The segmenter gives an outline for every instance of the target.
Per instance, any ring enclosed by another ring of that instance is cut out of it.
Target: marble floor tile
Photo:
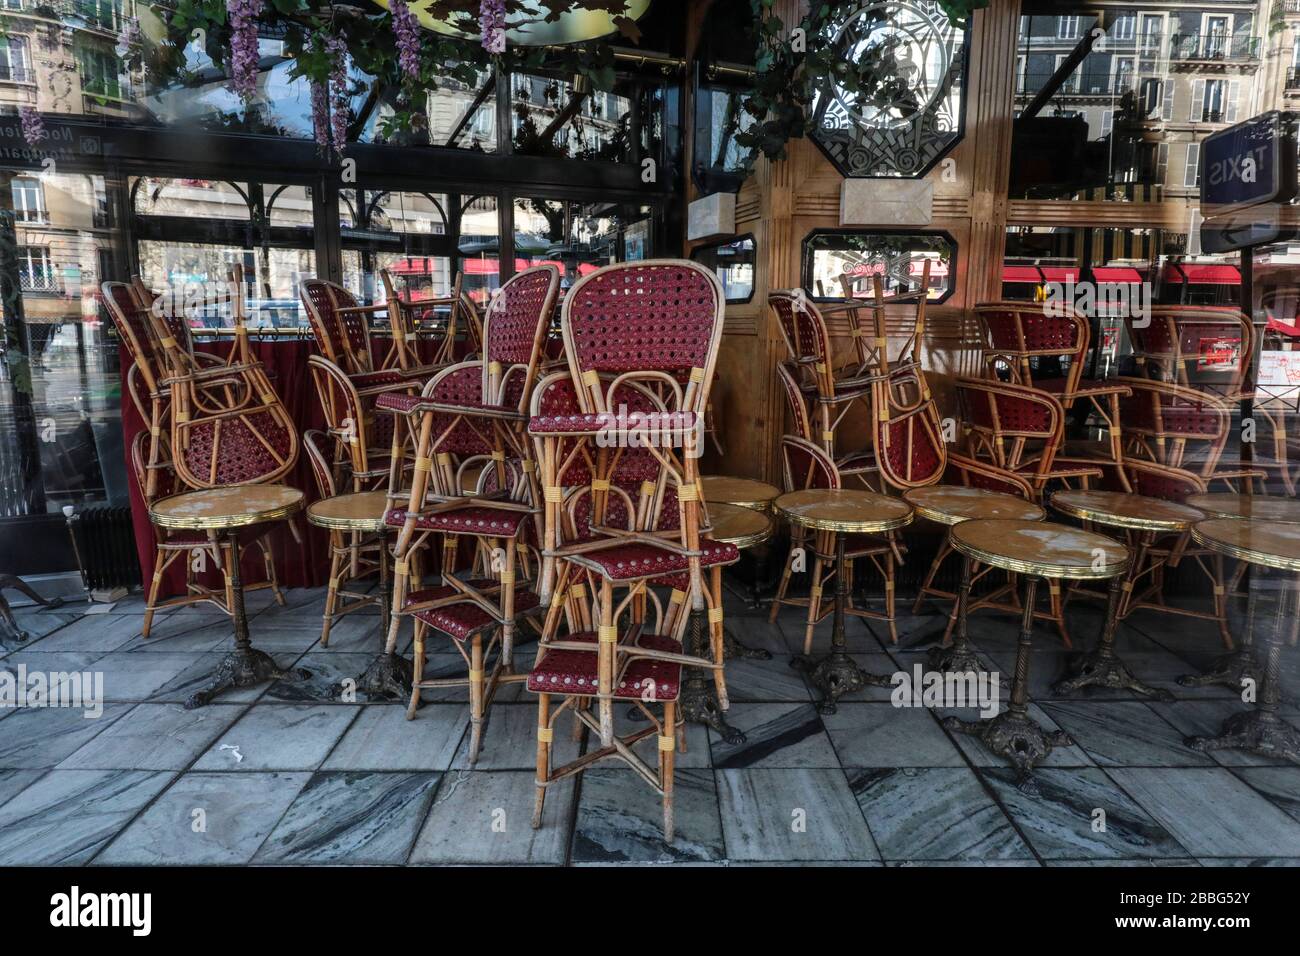
[[[0,865],[84,865],[175,777],[174,773],[118,770],[53,770],[0,807]]]
[[[255,772],[243,774],[197,772],[184,774],[126,828],[94,859],[95,864],[118,865],[241,865],[249,862],[311,776],[308,772]]]
[[[440,774],[430,773],[347,771],[324,771],[314,774],[295,799],[254,858],[254,862],[371,865],[404,863],[430,806]]]
[[[1210,758],[1185,746],[1182,734],[1158,716],[1158,709],[1167,705],[1116,701],[1096,702],[1055,701],[1042,703],[1041,708],[1100,766],[1192,767],[1214,764]]]
[[[725,610],[724,626],[737,641],[749,648],[766,650],[775,655],[782,655],[791,653],[784,630],[777,623],[769,623],[766,606],[762,613],[749,612],[735,613],[732,606],[729,602]]]
[[[249,710],[216,741],[194,765],[195,770],[231,770],[244,772],[258,770],[313,770],[318,768],[357,715],[359,708],[335,705],[283,704],[259,703]]]
[[[39,647],[42,652],[75,652],[98,651],[105,652],[119,650],[139,638],[141,620],[131,615],[86,615],[35,641],[28,642],[27,647],[31,649]],[[164,624],[160,620],[159,629]]]
[[[853,860],[877,861],[881,858],[843,771],[836,769],[732,769],[716,771],[719,804],[728,859],[735,860],[768,861],[800,860],[807,861]]]
[[[881,633],[886,634],[883,639],[879,638],[865,619],[854,617],[847,617],[845,627],[845,640],[850,653],[880,653],[885,651],[888,641],[887,632],[882,628]],[[806,629],[806,608],[783,607],[777,621],[785,638],[788,649],[787,653],[803,654]],[[829,615],[815,627],[811,653],[816,657],[828,652],[831,646],[833,615]],[[872,620],[871,625],[880,623]]]
[[[1204,867],[1270,867],[1291,868],[1300,867],[1300,858],[1258,857],[1254,858],[1247,857],[1243,858],[1202,858],[1197,862]]]
[[[0,642],[0,655],[12,651],[19,651],[31,645],[36,641],[81,618],[80,608],[85,605],[65,605],[57,609],[11,607],[19,629],[27,634],[27,641],[21,641],[7,635]]]
[[[0,722],[0,769],[36,769],[53,767],[103,731],[131,709],[130,704],[105,704],[102,715],[88,718],[83,710],[71,708],[21,708]]]
[[[105,699],[109,701],[146,701],[193,666],[195,655],[164,653],[134,654],[122,652],[111,652],[103,655],[93,664],[94,671],[103,673],[103,689]]]
[[[193,654],[224,651],[234,647],[233,620],[222,612],[205,613],[194,607],[180,609],[173,615],[163,618],[156,618],[148,639],[139,637],[117,648],[118,653],[145,654]]]
[[[671,845],[664,843],[662,800],[632,769],[611,764],[583,772],[577,816],[574,828],[572,856],[573,862],[628,862],[661,863],[722,860],[724,856],[723,838],[713,771],[709,770],[679,769],[674,773],[674,839]]]
[[[849,771],[849,783],[861,807],[884,860],[985,861],[1013,858],[1033,858],[1033,854],[973,771],[965,767],[955,768],[870,769]]]
[[[1269,766],[1236,769],[1232,772],[1244,782],[1294,819],[1300,822],[1300,767],[1290,766]]]
[[[1007,767],[1006,759],[991,752],[976,735],[950,731],[952,740],[968,761],[976,767]],[[1077,745],[1054,748],[1040,766],[1051,767],[1080,767],[1095,766],[1094,761]],[[967,722],[978,722],[984,719],[980,711],[974,708],[942,708],[936,711],[936,717],[941,719],[950,715]],[[1030,703],[1027,711],[1032,720],[1047,731],[1060,729],[1059,725],[1038,705]],[[999,713],[1006,709],[1007,703],[1004,699],[1000,704]]]
[[[139,704],[60,763],[57,769],[84,769],[183,770],[244,712],[244,705],[216,704],[188,711],[178,704]]]
[[[15,770],[0,770],[0,808],[6,802],[42,776],[46,771],[41,769]]]
[[[1132,859],[1186,857],[1189,853],[1174,836],[1098,768],[1037,768],[1032,775],[1036,792],[1019,787],[1015,771],[1008,767],[980,769],[981,776],[988,782],[1000,803],[1028,841],[1043,859]]]
[[[533,829],[531,824],[536,788],[534,771],[450,771],[444,775],[431,809],[410,856],[411,864],[564,864],[569,840],[576,778],[567,778],[548,787],[541,827]]]
[[[1300,824],[1227,769],[1214,767],[1165,769],[1113,768],[1107,772],[1138,803],[1170,832],[1195,856],[1215,857],[1300,856]]]
[[[870,674],[891,677],[901,669],[896,656],[884,653],[875,654],[854,654],[850,655],[863,670]],[[875,686],[865,686],[859,690],[840,696],[839,701],[846,702],[889,701],[893,690],[892,686],[879,687]],[[810,693],[812,698],[819,701],[822,695],[820,691],[810,686]]]
[[[429,704],[419,710],[413,720],[406,720],[406,707],[400,705],[374,704],[361,707],[361,712],[327,758],[322,770],[381,770],[446,771],[469,724],[469,707],[450,704]]]
[[[503,704],[493,704],[488,712],[478,759],[475,770],[510,770],[535,769],[537,752],[537,707],[524,704]],[[557,766],[575,759],[579,753],[579,745],[572,737],[573,717],[567,713],[555,723],[551,751],[552,766]],[[461,739],[451,766],[455,770],[470,770],[468,759],[469,736],[468,729],[468,712],[466,708],[465,715],[466,732]],[[618,721],[625,708],[616,702],[616,733],[628,733],[627,721]]]
[[[712,765],[710,742],[710,730],[705,724],[687,724],[686,740],[687,752],[683,754],[680,750],[676,753],[675,764],[676,769],[710,769]],[[637,742],[633,748],[634,752],[650,765],[655,767],[657,760],[657,742],[653,734]]]
[[[835,749],[840,765],[847,768],[870,767],[964,767],[966,762],[940,725],[935,715],[928,708],[900,708],[888,703],[842,703],[835,714],[820,716]]]
[[[1043,865],[1051,867],[1113,867],[1169,868],[1167,867],[1188,868],[1202,867],[1204,862],[1189,858],[1161,858],[1157,859],[1066,859],[1045,861]]]
[[[734,702],[805,702],[810,700],[810,691],[802,676],[790,666],[791,654],[779,654],[766,661],[746,659],[729,659],[726,664],[725,673],[729,699]]]
[[[760,767],[769,768],[827,768],[839,766],[833,747],[825,732],[820,715],[812,704],[737,704],[732,705],[726,716],[730,725],[746,734],[746,741],[738,743],[727,743],[713,730],[709,731],[714,768],[727,769]]]

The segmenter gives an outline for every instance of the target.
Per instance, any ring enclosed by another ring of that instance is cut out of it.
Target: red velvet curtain
[[[250,340],[254,357],[263,363],[271,383],[301,434],[308,429],[324,428],[324,418],[306,362],[316,346],[309,339]],[[328,533],[308,524],[303,513],[296,520],[303,541],[296,541],[286,523],[270,535],[277,577],[282,587],[324,586],[329,568]],[[129,481],[135,541],[146,592],[152,577],[155,554],[155,536],[137,483],[132,475]],[[123,373],[122,419],[127,455],[136,434],[147,427],[131,401],[124,380],[131,360],[122,349],[121,366]],[[307,504],[320,497],[305,453],[301,453],[296,467],[282,481],[305,492]],[[245,584],[266,579],[259,548],[246,549],[241,569]],[[160,597],[182,594],[185,588],[184,566],[179,559],[168,570],[159,593]],[[202,342],[200,350],[226,357],[234,346],[233,340]],[[198,578],[208,586],[220,588],[220,575],[210,569]],[[126,464],[129,477],[131,470],[129,458]]]

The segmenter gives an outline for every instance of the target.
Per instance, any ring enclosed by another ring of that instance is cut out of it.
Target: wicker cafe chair
[[[563,305],[561,328],[576,410],[569,415],[535,405],[529,428],[538,444],[546,507],[543,591],[550,601],[537,662],[527,681],[539,699],[536,826],[540,826],[546,787],[607,757],[624,760],[663,797],[665,840],[673,839],[673,757],[677,746],[676,704],[683,664],[721,669],[721,662],[680,653],[680,634],[664,633],[665,615],[657,615],[653,634],[646,630],[645,614],[654,581],[676,575],[687,586],[680,603],[691,605],[690,621],[698,628],[708,602],[700,569],[737,560],[739,552],[733,545],[710,542],[699,483],[698,457],[722,327],[724,294],[714,272],[684,260],[650,260],[606,266],[577,281]],[[554,720],[566,710],[600,738],[598,749],[563,767],[550,765]],[[565,483],[573,481],[570,465],[590,479],[587,530],[576,540],[564,539]],[[622,737],[614,736],[614,700],[632,700],[649,720],[648,726]],[[631,492],[618,481],[620,464],[627,460],[655,463],[654,473]],[[658,763],[652,768],[630,749],[636,741],[657,733]],[[563,610],[585,604],[586,616],[562,618]],[[552,712],[551,699],[558,694],[563,702]],[[689,616],[677,612],[679,631]]]
[[[161,529],[154,525],[155,545],[154,569],[147,595],[141,637],[149,638],[153,618],[157,611],[204,601],[211,602],[227,614],[231,614],[232,594],[230,575],[230,545],[214,532]],[[159,498],[183,491],[170,465],[150,466],[147,460],[151,437],[146,430],[136,433],[129,450],[131,470],[146,505]],[[247,529],[240,541],[241,550],[256,545],[263,555],[266,580],[244,585],[247,591],[269,588],[273,589],[276,601],[283,606],[286,600],[278,585],[268,536],[275,526],[269,523]],[[164,574],[179,559],[185,559],[186,589],[184,594],[160,602],[158,596]],[[224,590],[218,593],[200,583],[197,578],[209,558],[224,577]],[[152,492],[146,488],[151,477],[154,485]]]
[[[466,299],[461,292],[462,276],[458,275],[449,296],[415,300],[400,294],[389,270],[382,268],[379,272],[385,291],[385,299],[392,337],[392,344],[382,363],[384,369],[398,368],[411,377],[426,379],[436,371],[452,363],[458,334],[462,327],[469,325],[470,320],[464,316]],[[430,362],[422,362],[418,345],[422,338],[429,338],[431,332],[433,340]],[[433,321],[430,317],[437,309],[447,309],[446,321]]]
[[[387,487],[394,454],[405,469],[409,467],[409,446],[396,431],[395,422],[390,414],[376,414],[372,403],[364,402],[354,384],[354,379],[345,374],[337,365],[322,356],[314,355],[308,357],[309,368],[333,443],[330,467],[336,484],[349,483],[353,492]]]
[[[1119,399],[1128,393],[1125,387],[1113,380],[1087,379],[1083,377],[1092,334],[1088,320],[1068,306],[1062,306],[1062,314],[1050,314],[1042,303],[996,302],[977,304],[975,311],[985,338],[984,359],[988,375],[995,376],[998,368],[1005,368],[1012,382],[1037,388],[1053,394],[1068,413],[1079,403],[1087,403],[1103,422],[1107,432],[1108,461],[1118,462],[1122,459]],[[1046,359],[1057,359],[1064,374],[1054,377],[1044,376],[1038,368]]]
[[[844,611],[847,615],[886,621],[890,631],[892,643],[897,643],[895,607],[895,579],[896,549],[887,537],[852,534],[845,543],[846,570],[849,599]],[[793,542],[772,605],[770,620],[774,622],[781,606],[806,607],[804,654],[810,654],[815,626],[833,612],[833,599],[823,599],[827,583],[835,577],[836,532],[816,532],[813,536],[809,598],[791,598],[786,596],[797,558],[803,551],[803,540]],[[786,435],[781,439],[785,491],[802,490],[808,488],[841,488],[842,481],[834,463],[819,446],[802,438]],[[855,606],[853,602],[853,582],[854,566],[858,558],[868,558],[884,581],[884,612]]]
[[[544,338],[558,289],[559,273],[553,266],[539,266],[516,273],[494,297],[485,321],[484,358],[450,366],[429,380],[419,397],[392,393],[376,399],[376,406],[401,416],[395,428],[414,433],[415,458],[409,491],[404,489],[404,470],[394,462],[389,479],[389,525],[400,528],[395,548],[394,605],[387,646],[394,648],[403,617],[415,620],[415,678],[408,717],[414,717],[421,688],[468,682],[471,693],[471,762],[476,761],[487,709],[499,683],[513,679],[513,643],[517,616],[537,609],[538,597],[525,583],[515,583],[520,547],[540,536],[540,511],[535,462],[525,426],[528,402],[540,365]],[[434,681],[423,678],[425,638],[428,627],[449,636],[469,665],[469,678]],[[411,588],[411,561],[434,533],[443,541],[442,584],[434,588]],[[473,539],[483,578],[454,575],[459,538]],[[466,473],[481,468],[475,490],[466,495]],[[483,661],[498,650],[491,676],[485,676]]]
[[[306,279],[300,285],[300,295],[307,311],[314,338],[320,353],[350,377],[359,395],[365,398],[396,388],[420,388],[424,383],[428,374],[407,373],[403,368],[381,368],[376,365],[372,350],[369,317],[388,308],[384,303],[362,307],[348,290],[336,284],[319,279]]]
[[[791,369],[797,377],[799,390],[812,412],[818,434],[817,440],[832,458],[836,457],[837,431],[854,404],[861,402],[869,411],[873,384],[881,372],[878,357],[879,349],[867,349],[858,325],[856,306],[841,309],[848,322],[854,355],[847,365],[834,367],[832,341],[823,313],[801,289],[772,291],[767,302],[776,316],[786,346]]]
[[[778,382],[786,398],[793,425],[792,433],[808,441],[816,441],[805,401],[790,362],[777,362],[775,371]],[[840,456],[836,461],[836,466],[843,480],[855,479],[869,490],[881,491],[881,480],[876,462],[874,448],[863,451],[851,452]],[[793,533],[800,534],[803,529],[795,528]]]
[[[1232,412],[1226,400],[1208,392],[1171,383],[1145,379],[1119,379],[1127,384],[1131,392],[1122,402],[1125,460],[1146,460],[1192,472],[1213,486],[1212,490],[1250,491],[1267,476],[1266,471],[1238,462],[1225,463],[1222,459],[1232,422]]]
[[[386,565],[378,559],[378,549],[385,546],[381,536],[330,529],[330,566],[320,644],[327,648],[331,629],[338,619],[363,607],[376,606],[382,598],[377,594],[347,589],[349,584],[371,574],[383,574]],[[330,437],[318,430],[308,430],[302,436],[303,452],[311,466],[320,500],[333,497],[340,493],[335,482],[332,464],[324,450]]]

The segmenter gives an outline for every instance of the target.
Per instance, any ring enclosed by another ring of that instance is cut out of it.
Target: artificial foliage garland
[[[544,67],[582,78],[593,89],[608,91],[617,83],[613,47],[608,38],[552,48],[507,45],[505,29],[539,20],[554,22],[570,12],[597,11],[611,14],[624,42],[637,42],[640,32],[627,14],[628,0],[531,0],[526,8],[521,0],[392,0],[389,11],[361,0],[337,4],[313,0],[173,0],[159,10],[167,29],[167,43],[133,45],[127,59],[142,63],[153,82],[185,81],[183,49],[193,36],[203,37],[207,54],[229,72],[232,88],[248,101],[255,91],[255,55],[250,75],[247,32],[251,14],[283,35],[293,77],[311,82],[317,143],[338,152],[345,146],[347,95],[343,51],[357,69],[399,93],[380,133],[390,136],[408,133],[423,126],[422,96],[447,78],[471,86],[487,68],[526,72]],[[828,76],[849,93],[889,100],[902,80],[883,69],[876,57],[853,61],[824,39],[836,17],[861,3],[812,3],[797,25],[789,29],[773,9],[774,0],[751,0],[756,69],[751,86],[741,97],[741,108],[752,120],[735,135],[750,164],[759,155],[782,159],[787,141],[805,136],[813,127],[812,106],[818,85]],[[989,0],[936,0],[952,21],[962,21]],[[468,35],[463,37],[420,30],[412,5]],[[322,95],[328,101],[329,124],[321,124],[317,114]]]

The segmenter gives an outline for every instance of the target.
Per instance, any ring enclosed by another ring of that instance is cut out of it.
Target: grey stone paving
[[[677,755],[675,844],[661,842],[658,796],[621,764],[603,764],[548,788],[542,827],[533,831],[535,720],[534,698],[517,684],[504,688],[490,714],[477,766],[468,767],[466,690],[432,691],[413,721],[402,704],[340,697],[333,685],[362,671],[381,649],[377,615],[360,611],[335,628],[329,649],[318,646],[322,591],[297,590],[283,609],[261,593],[249,597],[253,641],[284,665],[309,668],[313,678],[228,692],[208,707],[188,712],[180,705],[204,680],[230,642],[228,622],[208,609],[183,608],[159,615],[149,641],[139,638],[140,598],[129,597],[104,614],[81,614],[79,605],[19,612],[32,640],[0,647],[0,670],[49,673],[61,688],[80,670],[103,673],[104,707],[96,718],[70,708],[0,708],[0,864],[516,864],[577,865],[663,863],[742,865],[807,862],[871,865],[1300,865],[1300,768],[1233,751],[1199,754],[1184,746],[1184,735],[1212,732],[1243,705],[1230,689],[1181,689],[1175,679],[1208,663],[1222,647],[1208,624],[1139,612],[1121,626],[1119,647],[1137,674],[1176,694],[1174,703],[1151,702],[1112,690],[1060,697],[1050,689],[1074,655],[1094,642],[1100,615],[1087,601],[1070,604],[1072,653],[1046,625],[1036,632],[1032,671],[1035,719],[1074,737],[1039,769],[1033,791],[1018,787],[1013,773],[974,739],[942,728],[943,716],[975,717],[973,710],[891,707],[889,687],[845,696],[835,714],[820,714],[812,687],[789,663],[803,643],[802,615],[790,608],[774,626],[733,596],[726,624],[740,639],[776,652],[772,660],[730,664],[731,723],[749,736],[745,743],[727,744],[717,732],[690,727],[687,753]],[[935,606],[913,617],[900,599],[899,645],[878,622],[849,621],[850,649],[862,666],[879,674],[911,669],[945,621]],[[1017,621],[984,611],[972,617],[970,632],[987,665],[1000,672],[1005,703]],[[1300,649],[1288,650],[1284,716],[1300,724]],[[587,749],[565,717],[556,726],[555,757],[567,761]],[[465,667],[452,646],[431,649],[430,671],[458,675]],[[814,652],[827,648],[829,624],[816,628]],[[643,759],[654,760],[653,736],[636,746]]]

